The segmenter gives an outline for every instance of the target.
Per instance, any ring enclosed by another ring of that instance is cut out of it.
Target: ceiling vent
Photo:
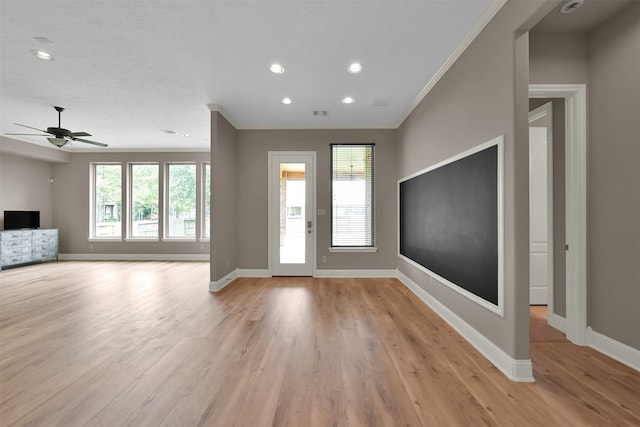
[[[314,116],[328,116],[328,111],[326,110],[314,110],[313,113]]]
[[[387,98],[375,98],[372,106],[375,107],[388,107],[391,103],[391,99]]]

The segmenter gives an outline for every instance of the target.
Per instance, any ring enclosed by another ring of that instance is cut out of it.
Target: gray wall
[[[533,31],[530,37],[531,48],[530,69],[531,83],[587,83],[588,120],[587,155],[587,248],[588,252],[587,267],[587,323],[595,331],[640,350],[640,335],[637,328],[640,322],[640,216],[640,69],[640,4],[635,2],[588,34],[546,34]]]
[[[552,101],[552,148],[553,200],[553,281],[553,287],[554,313],[566,318],[566,261],[565,246],[566,240],[565,203],[565,101],[561,98],[551,99],[547,98],[537,98],[528,100],[530,111]]]
[[[584,34],[550,34],[537,32],[535,26],[530,35],[530,84],[545,83],[584,84],[588,82],[587,43]]]
[[[4,229],[4,210],[40,210],[40,224],[42,228],[49,228],[54,227],[53,214],[53,192],[54,184],[48,182],[53,176],[53,164],[46,161],[25,157],[0,151],[0,229]]]
[[[504,234],[505,264],[504,317],[500,317],[447,287],[399,259],[399,269],[443,304],[515,359],[528,359],[528,304],[529,296],[528,275],[528,122],[528,35],[519,28],[534,22],[548,12],[550,6],[536,2],[508,2],[412,113],[399,130],[398,178],[404,177],[500,135],[504,135]]]
[[[589,55],[588,120],[588,210],[587,214],[588,242],[588,321],[593,330],[640,350],[640,92],[640,3],[636,2],[588,36]]]
[[[53,166],[54,185],[53,212],[54,226],[59,228],[60,253],[83,254],[206,254],[210,251],[208,243],[194,242],[95,242],[88,241],[89,235],[89,219],[88,208],[90,204],[90,162],[99,162],[157,162],[161,164],[165,162],[176,161],[196,161],[199,168],[202,162],[209,161],[209,153],[158,153],[154,152],[134,153],[94,152],[96,153],[72,153],[69,163],[60,163]]]
[[[246,269],[268,269],[268,186],[268,151],[316,151],[316,186],[317,208],[326,210],[328,215],[317,217],[317,269],[396,269],[396,238],[396,130],[240,130],[238,135],[237,178],[237,212],[239,224],[238,239],[239,267]],[[379,250],[375,253],[330,253],[328,249],[330,245],[330,143],[375,143],[375,196],[376,245]],[[323,256],[327,256],[327,263],[320,263]]]
[[[211,209],[211,232],[210,281],[217,281],[236,269],[239,265],[237,254],[237,236],[239,220],[238,203],[237,201],[241,194],[237,180],[240,173],[237,163],[237,131],[219,112],[211,112],[211,152],[210,156],[212,168]]]

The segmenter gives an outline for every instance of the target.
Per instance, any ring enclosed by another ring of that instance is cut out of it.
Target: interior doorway
[[[564,131],[565,139],[564,185],[565,191],[565,216],[566,222],[564,256],[566,267],[565,313],[564,317],[557,314],[557,310],[549,315],[548,323],[566,334],[567,339],[578,345],[587,345],[587,334],[586,269],[586,122],[586,84],[530,84],[529,89],[529,98],[564,98],[565,127]],[[553,179],[563,179],[557,176]]]

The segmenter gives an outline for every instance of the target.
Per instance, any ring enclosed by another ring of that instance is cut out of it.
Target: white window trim
[[[329,247],[329,252],[340,253],[373,253],[377,252],[378,248],[376,247],[367,247],[361,246],[363,247],[357,246],[359,247]]]
[[[117,237],[109,238],[102,236],[99,237],[90,237],[86,240],[92,242],[106,242],[104,243],[111,242],[109,243],[117,242],[121,242],[123,241],[122,237]]]
[[[161,239],[162,242],[197,242],[197,239],[195,238],[174,237],[173,237],[166,237]]]

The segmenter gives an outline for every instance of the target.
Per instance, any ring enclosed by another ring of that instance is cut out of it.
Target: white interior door
[[[529,179],[530,223],[530,304],[537,305],[548,305],[552,302],[553,270],[552,224],[553,226],[552,205],[552,117],[551,112],[552,105],[550,102],[529,113]]]
[[[315,241],[315,153],[311,152],[269,152],[269,253],[271,274],[275,276],[312,276],[314,267]]]

